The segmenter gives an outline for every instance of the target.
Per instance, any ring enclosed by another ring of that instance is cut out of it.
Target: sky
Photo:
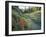
[[[19,6],[19,9],[22,9],[24,12],[24,10],[30,8],[28,7],[33,8],[30,6]]]

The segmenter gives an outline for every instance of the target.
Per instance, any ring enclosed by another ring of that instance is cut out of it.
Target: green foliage
[[[20,23],[18,23],[20,18],[25,20],[27,22],[25,26],[24,25],[24,30],[31,30],[32,28],[32,24],[35,25],[35,24],[40,25],[41,25],[41,7],[34,7],[30,8],[29,6],[29,8],[24,10],[24,13],[21,9],[20,10],[18,6],[13,6],[12,9],[12,31],[17,31],[21,30],[21,28],[19,24]]]

